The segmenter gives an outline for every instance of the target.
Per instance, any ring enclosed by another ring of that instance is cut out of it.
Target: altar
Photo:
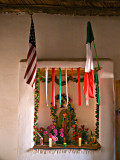
[[[78,147],[78,144],[73,147],[72,144],[67,143],[67,147],[64,147],[63,144],[53,145],[51,149],[49,146],[48,141],[46,145],[46,141],[42,147],[39,142],[35,144],[35,142],[33,142],[33,134],[34,130],[33,126],[34,118],[34,93],[30,86],[26,85],[24,81],[23,77],[25,69],[25,62],[21,62],[20,65],[20,91],[19,114],[19,153],[21,153],[25,158],[28,154],[28,156],[32,153],[34,157],[38,158],[40,156],[37,154],[34,155],[34,153],[39,153],[41,154],[48,153],[50,157],[51,152],[52,153],[56,154],[57,153],[67,154],[67,157],[69,157],[69,153],[74,153],[78,154],[80,153],[79,157],[81,156],[87,159],[87,160],[91,160],[90,156],[91,157],[97,156],[97,159],[95,160],[99,159],[102,151],[103,157],[104,157],[103,147],[105,151],[110,150],[111,150],[111,154],[113,152],[114,144],[112,148],[112,142],[111,140],[114,134],[114,132],[112,129],[112,124],[114,123],[110,123],[110,120],[113,121],[112,118],[114,112],[113,101],[113,67],[113,63],[110,61],[105,60],[107,61],[100,61],[100,62],[102,69],[99,74],[100,94],[101,104],[99,114],[100,114],[99,123],[99,137],[97,141],[98,146],[97,147],[94,143],[89,146],[89,144],[82,144],[81,147]],[[38,118],[39,118],[38,128],[42,127],[47,128],[48,125],[52,123],[52,120],[50,115],[51,111],[49,106],[48,108],[45,103],[46,103],[45,96],[44,97],[45,91],[45,83],[41,82],[42,86],[41,85],[41,90],[42,94],[41,95],[44,103],[45,104],[40,107]],[[37,63],[40,68],[44,68],[46,66],[51,67],[49,66],[56,67],[60,64],[62,68],[69,66],[69,64],[74,68],[78,66],[79,65],[84,66],[85,61],[74,61],[76,62],[70,61],[65,62],[61,61],[41,61]],[[85,126],[85,128],[91,128],[92,125],[94,130],[96,125],[95,123],[96,121],[95,115],[94,108],[97,105],[93,105],[93,111],[89,112],[88,110],[89,116],[88,115],[85,119],[85,116],[82,117],[82,113],[79,119],[77,115],[80,128],[83,123]],[[76,115],[82,112],[82,108],[86,109],[85,112],[87,116],[87,114],[86,110],[90,108],[90,106],[78,106],[75,104],[73,104],[75,111]],[[87,124],[84,120],[88,118],[93,117],[93,119],[87,120]],[[49,97],[49,101],[51,104],[52,95]],[[72,97],[72,91],[70,95],[69,93],[69,97]],[[59,109],[59,103],[57,100],[57,105]],[[25,147],[21,149],[21,145]],[[60,112],[56,114],[59,115]],[[91,146],[93,147],[91,151]],[[42,104],[42,100],[41,99],[41,104]],[[78,104],[78,101],[75,102]],[[94,100],[93,102],[90,104],[93,104]],[[93,112],[93,116],[91,115]],[[93,129],[93,133],[94,135],[94,131]],[[87,149],[86,151],[86,147],[87,145]],[[77,158],[77,154],[75,157]],[[67,86],[70,88],[72,87]],[[51,91],[50,87],[49,90]],[[23,153],[26,152],[26,154]],[[62,107],[61,110],[63,109]],[[105,155],[108,156],[110,155]]]

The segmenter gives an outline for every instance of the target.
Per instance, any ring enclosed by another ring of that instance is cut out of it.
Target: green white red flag
[[[94,73],[93,60],[92,53],[91,44],[94,39],[94,38],[90,22],[88,22],[87,27],[87,34],[86,49],[86,60],[85,69],[84,82],[84,86],[83,88],[85,96],[86,101],[87,101],[91,98],[94,98],[95,93],[94,84]]]

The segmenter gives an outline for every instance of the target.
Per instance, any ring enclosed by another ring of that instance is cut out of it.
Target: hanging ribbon
[[[73,105],[74,103],[74,82],[73,71],[73,67],[72,69],[72,75],[73,87]]]
[[[81,106],[81,94],[80,81],[80,68],[77,68],[77,72],[78,80],[78,105]]]
[[[47,85],[48,81],[48,68],[45,69],[46,75],[46,104],[48,107],[48,83]]]
[[[55,68],[52,68],[52,106],[55,106]]]
[[[61,68],[59,68],[59,107],[61,107]]]
[[[67,104],[68,106],[68,90],[67,77],[67,68],[65,69],[66,75],[66,94]]]
[[[40,105],[40,68],[38,68],[38,73],[39,77],[38,75],[39,79],[38,77],[39,81],[39,86],[38,84],[39,88],[39,107]]]

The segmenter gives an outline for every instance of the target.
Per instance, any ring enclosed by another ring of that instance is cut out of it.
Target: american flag
[[[25,80],[26,78],[26,83],[29,84],[35,89],[36,83],[36,78],[37,62],[36,47],[35,36],[34,25],[32,17],[31,18],[31,26],[30,30],[29,43],[29,49],[27,57],[27,63],[26,72],[24,78]]]

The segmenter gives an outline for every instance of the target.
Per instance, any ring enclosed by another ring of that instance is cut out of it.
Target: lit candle
[[[80,136],[78,139],[78,146],[81,146],[82,138]]]
[[[49,147],[52,147],[52,138],[49,138]]]

